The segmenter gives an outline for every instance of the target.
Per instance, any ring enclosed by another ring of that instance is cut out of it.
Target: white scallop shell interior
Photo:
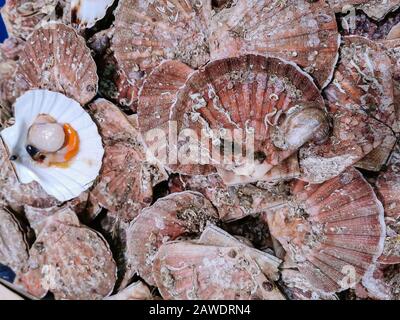
[[[13,162],[19,181],[24,184],[37,181],[49,195],[53,196],[60,201],[67,201],[76,197],[92,186],[101,169],[104,152],[101,138],[96,125],[86,111],[75,101],[59,93],[43,90],[31,90],[16,100],[15,107],[15,124],[3,130],[0,134],[8,149],[10,155],[18,155],[17,160]],[[77,131],[80,141],[79,153],[74,157],[66,168],[52,167],[45,167],[33,161],[26,150],[27,136],[28,130],[39,114],[48,114],[62,124],[68,123]]]
[[[114,2],[114,0],[71,0],[71,11],[76,15],[77,21],[73,21],[71,22],[76,23],[83,27],[90,28],[94,26],[96,22],[100,20],[105,17],[107,10]]]

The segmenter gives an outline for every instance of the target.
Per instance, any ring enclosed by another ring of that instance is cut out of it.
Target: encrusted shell
[[[357,36],[345,37],[342,51],[342,59],[335,73],[333,82],[324,90],[329,103],[329,109],[333,122],[333,128],[332,133],[326,142],[319,145],[312,144],[300,149],[300,167],[303,172],[301,179],[315,183],[320,183],[336,176],[350,166],[356,163],[379,146],[378,154],[383,162],[372,166],[381,166],[389,155],[390,149],[381,143],[386,139],[390,139],[390,127],[394,126],[396,118],[394,108],[392,62],[386,53],[373,42],[365,38]],[[385,141],[389,146],[392,141]]]
[[[108,8],[111,7],[115,0],[70,0],[71,4],[71,23],[78,26],[80,28],[89,28],[93,27],[96,23],[98,21],[105,17]]]
[[[28,251],[29,249],[27,241],[26,236],[19,222],[12,212],[0,207],[0,263],[9,267],[15,272],[21,270],[25,265],[28,259]]]
[[[163,298],[171,300],[243,300],[255,299],[274,300],[284,300],[283,296],[264,275],[254,260],[239,247],[224,247],[194,244],[189,242],[168,242],[160,247],[154,259],[153,272],[156,283]]]
[[[60,92],[77,101],[83,105],[93,99],[97,92],[98,82],[98,77],[96,71],[96,65],[87,46],[83,38],[77,35],[76,31],[72,28],[63,24],[57,23],[53,23],[42,27],[35,31],[28,39],[20,58],[15,76],[19,90],[24,91],[37,88]]]
[[[154,279],[151,270],[153,262],[154,256],[161,244],[169,240],[173,240],[181,236],[197,234],[201,233],[209,222],[216,222],[218,218],[218,213],[207,199],[199,193],[187,191],[179,193],[176,193],[160,199],[155,202],[151,207],[143,209],[139,215],[131,224],[127,232],[127,251],[126,255],[133,269],[150,285],[154,285]]]
[[[15,105],[15,124],[1,131],[1,136],[7,146],[9,157],[15,156],[13,163],[19,181],[24,184],[30,183],[34,181],[38,182],[47,193],[62,202],[77,197],[91,186],[98,175],[101,167],[104,152],[101,139],[96,126],[90,117],[77,102],[59,93],[43,90],[30,90],[18,99]],[[61,124],[69,124],[77,133],[79,137],[79,151],[68,163],[65,167],[49,166],[44,166],[34,161],[28,153],[26,149],[27,144],[28,130],[35,120],[41,114],[49,115]]]
[[[49,290],[58,299],[76,300],[81,299],[101,299],[107,296],[112,292],[116,279],[116,266],[110,249],[105,239],[98,233],[80,224],[76,214],[67,208],[48,218],[45,226],[37,236],[36,240],[29,252],[29,259],[26,270],[17,274],[16,283],[29,293],[38,298],[43,298]]]
[[[292,191],[293,198],[281,207],[270,211],[267,216],[269,226],[271,233],[283,246],[290,257],[313,287],[325,293],[332,293],[344,290],[354,285],[373,268],[376,261],[382,252],[385,235],[385,225],[383,219],[383,209],[381,204],[377,199],[371,187],[357,170],[350,169],[337,177],[318,185],[309,185],[300,181],[295,181],[292,186]]]
[[[178,91],[176,103],[172,106],[170,121],[176,121],[178,136],[176,150],[178,157],[178,165],[171,168],[183,174],[196,174],[197,168],[201,167],[201,161],[208,160],[211,164],[233,172],[238,176],[242,176],[260,181],[270,170],[295,153],[307,141],[320,141],[327,133],[329,127],[325,113],[323,100],[317,88],[310,78],[296,66],[279,59],[253,55],[246,55],[239,57],[213,61],[191,75],[183,87]],[[191,129],[198,138],[188,140],[186,135],[187,129]],[[233,150],[236,144],[240,146],[238,150]],[[224,156],[224,151],[228,151],[228,158]],[[244,145],[248,150],[243,154]],[[207,139],[203,141],[204,132]],[[198,161],[194,165],[191,160]],[[188,164],[182,161],[182,157]]]
[[[319,87],[324,87],[330,82],[338,57],[338,51],[340,40],[334,13],[325,1],[319,1],[287,0],[283,1],[251,0],[238,0],[220,11],[213,17],[212,39],[218,49],[212,52],[214,58],[222,58],[240,55],[246,53],[251,53],[276,56],[288,61],[293,61],[303,68],[313,76]]]

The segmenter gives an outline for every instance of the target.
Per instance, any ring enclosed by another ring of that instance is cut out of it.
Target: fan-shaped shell
[[[105,144],[105,155],[102,170],[93,190],[91,191],[89,201],[96,207],[102,207],[109,210],[109,214],[114,216],[120,220],[128,223],[139,213],[140,209],[149,206],[152,202],[154,186],[167,178],[165,171],[158,164],[147,159],[144,147],[136,124],[131,122],[115,105],[103,99],[98,99],[90,107],[95,121],[99,124],[100,132]]]
[[[333,82],[325,90],[329,105],[329,110],[333,120],[333,132],[327,141],[320,145],[308,145],[300,151],[300,167],[303,173],[301,179],[315,183],[323,182],[336,176],[350,166],[356,163],[379,146],[378,154],[385,161],[390,151],[388,147],[381,143],[392,134],[389,127],[395,128],[395,120],[393,86],[392,62],[385,52],[374,43],[366,38],[355,36],[345,37],[342,51],[342,59],[335,73]],[[390,145],[391,141],[386,141]]]
[[[15,272],[21,270],[26,263],[28,259],[28,251],[29,249],[25,234],[20,224],[15,216],[9,211],[3,208],[0,208],[0,263],[9,267]]]
[[[291,258],[313,287],[327,293],[342,291],[353,285],[372,269],[377,259],[382,253],[385,234],[382,205],[377,199],[371,187],[355,169],[350,169],[337,177],[318,185],[309,185],[300,181],[294,182],[292,186],[293,200],[288,202],[281,207],[268,213],[268,224],[272,235],[279,240]]]
[[[188,242],[169,242],[160,247],[154,260],[153,269],[154,278],[161,294],[164,299],[188,300],[247,300],[251,299],[284,300],[283,296],[263,274],[253,259],[237,247],[224,247],[201,245]]]
[[[211,1],[206,0],[196,1],[189,1],[175,0],[159,2],[151,2],[143,0],[122,0],[116,12],[115,29],[112,46],[118,64],[128,77],[132,81],[140,88],[143,78],[164,59],[172,59],[181,61],[195,68],[207,63],[210,57],[210,49],[207,41],[208,33],[207,27],[211,12]]]
[[[93,27],[96,23],[98,21],[105,17],[108,8],[111,7],[115,0],[71,0],[71,23],[78,26],[80,28],[89,28]]]
[[[76,300],[81,299],[100,299],[107,296],[112,292],[116,279],[116,266],[109,247],[104,238],[96,232],[80,224],[74,212],[68,209],[62,209],[55,215],[49,218],[29,252],[30,257],[26,269],[17,276],[16,283],[29,293],[39,298],[44,297],[48,291],[52,292],[56,299]]]
[[[96,95],[98,83],[98,77],[96,71],[96,65],[86,44],[84,39],[77,35],[76,31],[72,28],[63,24],[53,23],[42,27],[37,30],[30,36],[20,57],[17,70],[15,76],[19,90],[24,91],[37,88],[60,92],[77,101],[83,105],[90,101]]]
[[[139,215],[131,224],[127,232],[127,255],[132,267],[148,284],[153,285],[154,281],[151,271],[154,256],[161,244],[169,240],[173,240],[181,236],[201,233],[204,229],[208,222],[216,222],[218,218],[218,214],[210,202],[205,197],[198,193],[187,191],[173,194],[156,201],[151,207],[143,209]]]
[[[274,167],[295,153],[306,142],[311,140],[320,141],[324,139],[329,127],[324,110],[324,103],[319,91],[307,74],[294,65],[275,58],[268,58],[261,56],[247,55],[236,58],[230,58],[211,62],[201,69],[191,74],[184,87],[179,90],[176,101],[172,108],[170,120],[176,122],[178,136],[176,150],[179,161],[175,171],[185,174],[196,174],[196,170],[204,160],[223,169],[261,181],[263,176]],[[233,158],[231,151],[236,144],[238,147]],[[187,139],[188,128],[190,133],[194,139]],[[244,145],[248,151],[243,155]],[[191,151],[187,159],[187,150]],[[224,151],[228,151],[228,156],[224,155]],[[183,163],[182,158],[190,164]]]
[[[77,102],[61,94],[45,90],[31,90],[18,99],[15,105],[15,124],[11,127],[4,129],[1,133],[10,155],[17,157],[13,164],[19,181],[24,184],[37,181],[46,192],[60,201],[66,201],[76,197],[89,188],[98,175],[101,167],[103,154],[104,152],[101,139],[96,126],[90,117]],[[49,115],[61,124],[68,124],[76,131],[79,138],[79,150],[76,156],[71,159],[65,167],[49,166],[43,166],[33,161],[26,149],[29,129],[36,119],[41,114]]]
[[[2,139],[0,137],[0,168],[1,166],[0,175],[0,199],[4,199],[8,206],[12,208],[15,211],[22,212],[25,204],[37,208],[48,208],[60,204],[57,200],[46,193],[38,182],[32,182],[28,184],[23,184],[19,182],[12,164],[9,159],[9,154],[5,145],[4,144]]]
[[[277,56],[288,61],[293,61],[303,68],[312,75],[320,87],[325,87],[330,81],[337,60],[340,36],[338,32],[334,13],[325,1],[306,1],[290,0],[282,1],[250,0],[239,0],[216,14],[213,18],[212,38],[216,43],[217,50],[213,53],[213,57],[223,58],[248,53]]]
[[[382,255],[379,260],[381,263],[392,264],[400,263],[400,199],[399,195],[400,189],[400,168],[398,163],[390,165],[386,172],[382,172],[379,176],[376,182],[376,186],[377,194],[384,207],[387,233],[384,250]]]

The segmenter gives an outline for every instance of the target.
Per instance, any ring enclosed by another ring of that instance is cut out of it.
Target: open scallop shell
[[[211,15],[211,1],[207,0],[196,1],[192,0],[187,1],[173,0],[162,2],[151,2],[144,0],[124,0],[119,3],[116,13],[115,26],[115,32],[112,42],[112,47],[118,64],[129,79],[139,88],[145,75],[149,73],[164,59],[172,59],[184,62],[190,66],[196,68],[208,62],[210,55],[209,50],[207,25]]]
[[[89,188],[97,177],[101,167],[104,152],[101,139],[96,126],[90,117],[77,102],[61,94],[45,90],[33,90],[26,93],[18,99],[15,105],[15,124],[11,127],[5,129],[1,132],[1,136],[8,148],[9,155],[17,155],[18,159],[13,162],[19,181],[24,184],[30,183],[34,181],[38,182],[48,194],[60,201],[66,201],[76,197]],[[26,151],[26,141],[29,129],[39,114],[47,114],[54,118],[57,122],[70,124],[78,133],[80,141],[79,153],[68,163],[66,168],[54,167],[45,167],[35,163]]]
[[[89,28],[93,27],[96,23],[98,21],[105,17],[108,8],[111,7],[115,0],[71,0],[71,23],[78,26],[80,28]]]
[[[239,176],[244,175],[253,180],[261,180],[272,168],[291,156],[307,141],[323,141],[329,129],[324,107],[324,102],[318,89],[308,75],[293,64],[274,58],[252,55],[246,55],[239,57],[213,61],[201,69],[191,74],[184,86],[179,90],[176,101],[172,108],[170,119],[177,127],[177,143],[174,150],[177,154],[178,165],[171,167],[182,174],[196,174],[195,169],[201,167],[201,161],[206,161],[225,170],[231,171]],[[234,157],[229,153],[231,149],[236,149]],[[190,128],[190,140],[186,135]],[[228,158],[224,153],[228,150]],[[190,151],[187,158],[186,151]]]
[[[29,259],[26,270],[17,274],[16,284],[20,286],[29,293],[38,298],[44,297],[49,291],[53,293],[56,299],[80,300],[91,299],[101,299],[111,294],[116,280],[116,266],[110,249],[105,239],[98,233],[80,224],[79,220],[74,212],[67,208],[61,210],[56,214],[48,218],[44,227],[39,234],[29,253]]]
[[[254,260],[239,247],[224,247],[196,244],[188,242],[168,242],[160,247],[155,257],[153,267],[153,274],[158,288],[163,298],[169,300],[248,300],[252,299],[275,300],[285,300],[284,296],[279,292],[271,281],[266,278]]]
[[[372,163],[367,166],[378,167],[383,165],[389,154],[392,134],[390,128],[394,126],[396,118],[394,104],[392,62],[386,53],[375,43],[365,38],[357,36],[350,36],[344,38],[344,45],[342,49],[342,59],[335,73],[333,82],[325,90],[329,105],[329,110],[333,120],[333,132],[327,141],[320,145],[311,144],[301,149],[300,154],[300,167],[303,173],[301,179],[315,183],[323,182],[336,176],[350,166],[356,163],[374,150],[375,154],[383,163]]]
[[[98,83],[98,77],[96,71],[96,65],[91,55],[90,49],[86,45],[84,38],[80,37],[73,28],[59,23],[53,23],[42,27],[37,30],[30,36],[20,57],[17,70],[15,76],[19,91],[25,91],[32,89],[46,89],[62,93],[74,99],[83,105],[90,101],[96,95]]]
[[[29,247],[27,241],[26,236],[19,222],[15,216],[9,211],[3,208],[0,208],[0,263],[9,267],[15,272],[21,270],[25,265],[28,260],[28,253]]]
[[[325,1],[307,1],[289,0],[281,1],[253,0],[238,0],[228,7],[218,12],[213,18],[212,39],[216,43],[217,50],[213,54],[213,58],[222,58],[250,53],[276,56],[288,61],[293,61],[313,76],[319,87],[324,87],[330,82],[338,57],[338,51],[340,40],[334,13]]]
[[[342,291],[355,284],[374,267],[376,261],[382,252],[385,235],[384,215],[382,205],[377,199],[371,187],[357,170],[350,169],[337,177],[318,185],[309,185],[300,181],[295,181],[292,186],[293,199],[282,206],[270,211],[267,216],[269,227],[272,235],[279,240],[291,258],[313,287],[327,293]]]
[[[166,241],[175,239],[181,236],[201,233],[204,229],[208,222],[216,222],[218,218],[218,213],[207,199],[199,193],[187,191],[179,193],[176,193],[160,199],[155,202],[151,207],[143,209],[139,215],[131,224],[127,232],[127,257],[133,269],[150,285],[154,285],[154,281],[151,270],[154,257],[160,245]]]

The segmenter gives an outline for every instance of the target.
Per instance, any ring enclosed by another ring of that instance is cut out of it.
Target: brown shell
[[[387,159],[389,147],[385,147],[386,142],[390,145],[391,141],[384,141],[392,134],[388,127],[394,127],[396,118],[394,104],[392,62],[386,53],[373,42],[365,38],[357,36],[345,37],[341,61],[335,73],[333,82],[324,90],[329,103],[329,109],[333,124],[332,134],[326,142],[320,145],[308,145],[300,151],[300,167],[303,173],[301,179],[315,183],[323,182],[336,176],[350,166],[356,163],[374,150],[383,160]],[[378,163],[371,166],[380,166],[384,163]]]
[[[0,208],[0,263],[9,267],[15,272],[21,270],[26,263],[28,259],[28,253],[29,247],[27,241],[26,236],[19,222],[15,216],[9,211],[3,208]]]
[[[34,32],[29,38],[21,55],[15,77],[20,91],[28,91],[26,90],[37,88],[60,92],[77,101],[83,105],[93,99],[97,92],[98,78],[96,71],[96,65],[86,44],[84,39],[78,35],[74,29],[63,24],[53,23],[42,27]]]
[[[175,0],[156,2],[151,2],[143,0],[124,0],[119,3],[115,16],[115,31],[112,43],[112,47],[118,64],[130,80],[139,88],[144,77],[164,59],[172,59],[184,62],[194,68],[201,66],[209,61],[209,50],[207,24],[211,14],[211,1],[205,0],[197,1],[191,0],[187,1]]]
[[[181,236],[201,233],[209,222],[216,222],[218,218],[218,214],[211,204],[205,197],[198,193],[188,191],[169,195],[156,201],[151,207],[142,210],[138,217],[132,222],[127,232],[127,257],[133,269],[150,285],[154,285],[154,281],[151,270],[153,259],[160,245],[169,240],[173,240]]]
[[[23,206],[27,205],[38,208],[48,208],[60,204],[57,200],[46,193],[38,183],[34,182],[27,184],[21,184],[18,180],[13,167],[9,159],[9,154],[1,138],[0,139],[0,199],[3,199],[15,212],[23,212]]]
[[[268,224],[272,235],[279,240],[292,260],[314,288],[326,293],[332,293],[344,290],[358,282],[374,265],[377,259],[382,253],[385,234],[382,205],[377,199],[371,187],[357,170],[349,169],[337,177],[319,185],[312,185],[299,181],[295,181],[292,186],[292,191],[293,198],[280,208],[268,213]]]
[[[389,166],[386,172],[382,172],[379,176],[375,184],[378,196],[384,206],[385,214],[385,218],[387,233],[385,241],[384,251],[379,260],[381,263],[388,264],[395,264],[400,263],[400,196],[399,198],[400,190],[400,167],[398,163]]]
[[[330,81],[337,61],[340,38],[334,13],[325,1],[307,1],[289,0],[272,2],[265,0],[260,1],[239,0],[234,2],[231,6],[220,11],[213,18],[212,38],[215,43],[216,52],[212,52],[214,58],[222,58],[250,53],[276,56],[289,61],[293,61],[312,75],[319,87],[325,87]]]
[[[81,299],[101,299],[108,295],[112,292],[116,279],[116,266],[109,247],[104,238],[96,232],[80,224],[76,214],[68,209],[62,209],[56,214],[49,218],[38,236],[29,253],[30,257],[26,269],[17,275],[16,283],[29,293],[39,298],[44,297],[48,291],[52,292],[56,299],[76,300]]]
[[[274,300],[284,300],[285,298],[263,274],[254,260],[238,247],[224,247],[201,245],[188,242],[169,242],[161,246],[154,260],[153,272],[156,283],[163,298],[167,300],[245,300],[253,299]]]
[[[54,0],[37,0],[33,1],[25,0],[7,0],[4,7],[1,9],[1,13],[7,28],[9,34],[19,38],[27,39],[36,28],[47,22],[61,19],[63,16],[58,14],[60,6],[59,5],[60,1]]]
[[[90,107],[93,116],[99,127],[101,135],[105,144],[105,155],[100,175],[95,185],[90,194],[89,201],[96,208],[102,207],[108,209],[110,214],[119,220],[129,223],[139,213],[140,209],[148,206],[152,203],[153,193],[153,186],[167,178],[166,172],[155,163],[147,161],[145,151],[138,130],[136,120],[127,118],[116,106],[104,99],[98,99]]]
[[[148,286],[143,282],[142,281],[138,281],[133,283],[118,293],[114,295],[105,298],[104,300],[153,300],[153,297]]]
[[[191,74],[184,87],[179,90],[177,100],[172,109],[170,120],[176,121],[178,134],[177,149],[178,159],[194,146],[206,151],[205,160],[211,159],[211,163],[240,175],[244,174],[256,179],[260,179],[275,166],[297,152],[298,148],[310,140],[319,141],[324,139],[327,132],[328,125],[324,110],[324,103],[319,91],[308,75],[295,66],[279,59],[252,55],[247,55],[236,58],[229,58],[211,62],[201,69]],[[248,151],[245,156],[239,153],[229,165],[225,163],[224,150],[233,149],[231,145],[251,146],[246,140],[254,137],[254,148]],[[206,141],[188,141],[181,134],[191,128],[199,138],[204,130],[211,138]],[[194,168],[199,166],[191,163],[179,165],[179,173],[196,174]],[[242,140],[232,142],[236,128],[242,133]],[[195,158],[196,160],[203,159],[203,153]],[[248,165],[252,154],[255,160]]]

